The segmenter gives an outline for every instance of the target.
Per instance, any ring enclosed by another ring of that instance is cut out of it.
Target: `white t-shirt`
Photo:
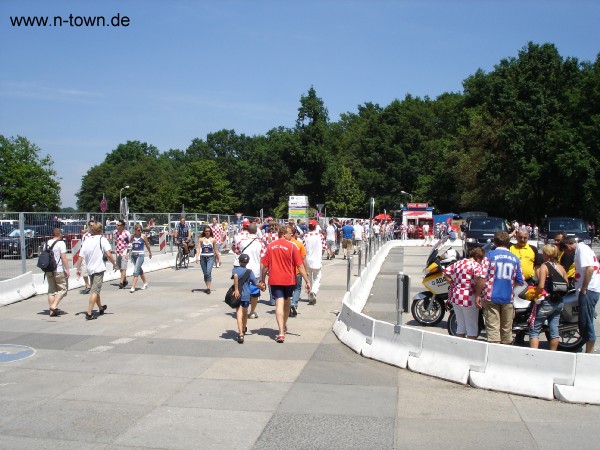
[[[66,243],[62,240],[59,240],[54,246],[52,250],[54,258],[57,263],[57,268],[55,272],[64,272],[65,270],[62,261],[61,255],[67,253]],[[52,246],[56,239],[50,239],[47,243],[48,249]]]
[[[315,269],[320,269],[322,266],[322,262],[323,246],[322,235],[316,231],[310,231],[304,235],[303,241],[306,251],[306,264],[308,268]]]
[[[328,225],[326,229],[326,240],[329,241],[335,241],[336,239],[336,228],[332,225]]]
[[[358,224],[359,225],[354,225],[354,239],[357,240],[362,240],[363,236],[363,230],[362,225]]]
[[[374,224],[373,227],[373,231],[375,235],[381,234],[380,233],[380,225],[378,224]]]
[[[429,230],[429,226],[428,224],[424,224],[423,227],[423,232],[426,236],[428,234]]]
[[[257,280],[261,280],[260,262],[263,245],[257,235],[251,235],[249,234],[239,241],[239,250],[248,255],[250,259],[246,266],[246,268],[252,271]],[[239,255],[235,256],[234,266],[239,266]]]
[[[104,272],[106,269],[106,265],[103,259],[103,256],[106,252],[111,250],[111,246],[109,241],[101,235],[92,235],[83,242],[80,253],[82,254],[86,262],[87,270],[90,275],[97,273]]]
[[[586,244],[579,242],[577,246],[574,257],[575,271],[575,286],[577,291],[580,291],[582,286],[585,273],[585,268],[590,266],[594,268],[594,272],[588,285],[587,289],[594,292],[600,292],[600,266],[596,256],[592,249]]]

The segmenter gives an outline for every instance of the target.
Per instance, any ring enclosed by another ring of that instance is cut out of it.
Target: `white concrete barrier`
[[[597,355],[581,353],[576,355],[575,374],[574,384],[571,386],[559,384],[555,384],[554,389],[554,393],[557,399],[568,402],[577,403],[581,403],[600,404],[600,357]]]
[[[423,338],[423,331],[411,327],[401,326],[396,333],[394,325],[386,322],[375,320],[374,324],[373,339],[370,345],[365,345],[362,350],[363,356],[403,368],[407,367],[409,354],[420,352]]]
[[[421,351],[412,353],[408,358],[408,368],[413,371],[464,384],[468,384],[470,371],[483,371],[486,365],[488,344],[484,342],[440,334],[424,330]]]
[[[488,348],[488,356],[484,372],[471,371],[470,376],[470,384],[475,387],[547,399],[554,399],[554,384],[573,385],[575,377],[575,369],[576,355],[574,354],[496,344],[486,344]]]
[[[346,327],[346,332],[342,329],[340,324],[338,324],[338,333],[336,333],[339,339],[356,352],[360,354],[365,345],[372,342],[374,323],[373,319],[361,313],[355,311],[348,305],[344,303],[337,321],[344,323]]]
[[[26,274],[7,280],[0,281],[0,305],[6,305],[20,301],[31,297],[36,294],[32,272],[27,272]]]

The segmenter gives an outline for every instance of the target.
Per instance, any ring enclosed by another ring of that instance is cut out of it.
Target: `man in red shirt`
[[[297,267],[305,282],[307,293],[311,288],[307,274],[298,247],[290,241],[294,231],[293,227],[287,226],[280,229],[279,234],[279,239],[270,243],[267,247],[265,254],[261,260],[261,267],[262,281],[264,282],[268,272],[268,283],[272,293],[275,298],[276,315],[279,331],[276,342],[283,343],[287,329],[286,325],[289,315],[292,297],[296,284],[296,267]]]

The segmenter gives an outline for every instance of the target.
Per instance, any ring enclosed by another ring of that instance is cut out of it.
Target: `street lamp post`
[[[411,199],[411,203],[413,203],[413,194],[409,193],[405,191],[401,191],[402,194],[409,195]]]
[[[121,217],[123,214],[122,209],[122,191],[125,189],[129,189],[129,185],[127,185],[120,189],[120,198],[119,205]]]

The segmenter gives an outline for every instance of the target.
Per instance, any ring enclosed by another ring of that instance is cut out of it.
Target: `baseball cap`
[[[244,218],[242,222],[242,226],[243,228],[247,228],[250,222],[248,218]]]
[[[241,254],[239,257],[239,262],[242,263],[248,263],[250,260],[249,255],[245,254]]]
[[[316,220],[309,220],[309,226],[316,226],[317,224]]]

